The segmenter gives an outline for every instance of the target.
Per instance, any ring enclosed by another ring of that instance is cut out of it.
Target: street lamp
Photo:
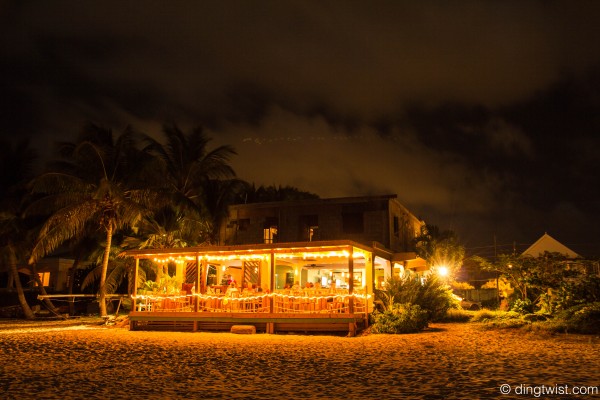
[[[437,268],[437,272],[439,276],[444,278],[448,276],[449,272],[448,268],[445,266],[438,266]]]

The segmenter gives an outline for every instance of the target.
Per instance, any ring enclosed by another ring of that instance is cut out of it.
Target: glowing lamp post
[[[445,266],[438,266],[437,268],[437,272],[440,277],[445,278],[448,276],[449,272],[448,268]]]

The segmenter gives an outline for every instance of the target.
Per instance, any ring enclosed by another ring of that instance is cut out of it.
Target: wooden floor
[[[246,313],[224,312],[162,312],[132,311],[129,315],[131,330],[148,330],[229,331],[233,325],[250,325],[255,326],[257,332],[275,333],[280,332],[344,332],[353,337],[357,332],[367,327],[367,317],[365,313],[323,313],[319,314],[313,313],[309,314],[303,313]]]

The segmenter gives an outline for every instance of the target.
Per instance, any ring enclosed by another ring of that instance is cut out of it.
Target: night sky
[[[600,184],[598,162],[600,123],[600,1],[197,1],[6,1],[0,2],[0,136],[28,138],[45,155],[57,139],[72,140],[87,120],[120,131],[127,125],[155,135],[166,120],[175,120],[183,129],[203,125],[215,144],[232,144],[238,152],[232,163],[239,177],[259,185],[290,185],[328,197],[394,193],[414,214],[442,228],[455,230],[470,251],[481,252],[493,245],[531,244],[546,232],[573,249],[588,255],[600,255]]]

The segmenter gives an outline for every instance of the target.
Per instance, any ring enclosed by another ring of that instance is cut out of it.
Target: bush
[[[514,311],[520,314],[529,314],[533,312],[533,303],[528,299],[515,299],[511,306],[511,311]]]
[[[391,277],[386,280],[385,290],[375,290],[375,301],[383,305],[383,310],[389,310],[396,304],[405,304],[407,303],[419,305],[422,309],[426,311],[429,321],[439,321],[443,319],[449,309],[459,307],[459,302],[453,294],[449,286],[444,283],[434,274],[429,274],[423,282],[416,274],[410,273],[406,273],[401,277]]]
[[[392,308],[381,313],[373,313],[373,324],[371,328],[371,332],[376,333],[399,334],[397,333],[412,333],[424,330],[428,325],[427,312],[417,305],[407,303],[403,304],[395,304]]]
[[[529,314],[523,315],[522,318],[523,320],[531,322],[541,321],[545,321],[548,319],[545,315],[541,314],[535,314],[531,313]]]
[[[417,297],[415,303],[428,312],[429,321],[438,321],[444,318],[447,312],[451,308],[459,308],[459,302],[452,292],[452,290],[438,278],[436,274],[430,274],[422,285]]]
[[[482,326],[485,329],[516,329],[531,325],[531,323],[520,318],[511,318],[507,319],[493,320],[488,320],[483,323]]]
[[[440,322],[468,322],[474,317],[474,312],[460,309],[451,309],[447,311],[446,315],[442,318]]]
[[[520,319],[520,314],[516,312],[512,311],[504,312],[506,311],[495,311],[484,309],[474,313],[473,317],[471,321],[474,322],[484,322],[502,320]]]
[[[600,302],[596,302],[589,304],[584,304],[570,308],[558,314],[556,319],[562,319],[566,324],[567,330],[568,332],[592,334],[593,333],[600,333]]]
[[[573,281],[566,281],[561,284],[557,291],[555,298],[553,298],[550,305],[553,310],[565,310],[578,305],[600,302],[600,277],[596,276],[585,276],[584,279],[572,282]]]
[[[542,332],[554,334],[555,333],[564,333],[569,331],[569,326],[565,321],[561,320],[553,319],[549,319],[551,320],[537,322],[533,322],[530,329],[534,332]]]

